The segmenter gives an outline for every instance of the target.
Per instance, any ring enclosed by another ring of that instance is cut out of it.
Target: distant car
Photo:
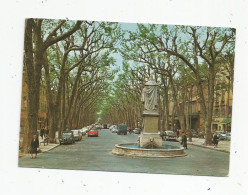
[[[176,141],[177,139],[177,137],[176,132],[172,131],[170,131],[166,130],[165,133],[165,140],[171,140]]]
[[[115,125],[111,125],[109,128],[110,131],[112,132],[113,129],[117,129],[117,126]]]
[[[75,141],[74,137],[73,132],[69,131],[71,132],[64,132],[59,140],[60,142],[60,144],[71,144],[75,143]]]
[[[119,124],[117,130],[117,134],[120,135],[120,134],[127,135],[127,125],[125,124]]]
[[[118,129],[117,131],[117,128],[113,127],[115,128],[112,128],[111,132],[113,133],[117,133]]]
[[[72,131],[74,135],[74,139],[77,141],[80,141],[82,139],[82,135],[80,131],[78,130],[70,130]]]
[[[88,137],[98,137],[98,130],[96,129],[91,129],[88,133]]]
[[[86,128],[88,127],[83,127],[83,128],[79,130],[82,136],[86,135],[88,129]]]
[[[222,140],[226,140],[226,134],[224,133],[220,134],[219,135],[219,139]]]
[[[215,131],[215,132],[217,135],[219,139],[221,134],[225,134],[225,132],[223,131]]]
[[[102,125],[98,124],[96,126],[97,129],[102,129],[104,127]]]
[[[133,130],[134,134],[140,134],[141,130],[140,128],[136,128]]]
[[[227,132],[229,133],[226,133],[226,140],[229,140],[230,142],[231,138],[231,132]]]
[[[108,128],[107,124],[104,124],[103,127],[104,129],[108,129]]]

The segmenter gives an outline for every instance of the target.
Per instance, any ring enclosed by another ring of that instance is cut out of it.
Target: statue
[[[149,81],[145,83],[145,86],[142,91],[142,99],[141,97],[142,102],[144,105],[145,111],[157,111],[157,86],[158,86],[156,82],[150,77]]]

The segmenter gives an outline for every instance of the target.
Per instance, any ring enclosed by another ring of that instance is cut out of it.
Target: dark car
[[[117,134],[120,135],[120,134],[127,135],[127,125],[123,124],[119,124],[117,130]]]
[[[64,132],[59,140],[60,142],[60,144],[71,144],[75,143],[75,141],[74,137],[73,132]]]

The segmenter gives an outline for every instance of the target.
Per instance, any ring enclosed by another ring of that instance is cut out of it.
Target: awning
[[[231,123],[231,118],[227,118],[225,119],[220,123],[223,124],[227,124]]]

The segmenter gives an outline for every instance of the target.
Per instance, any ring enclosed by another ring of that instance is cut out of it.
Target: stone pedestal
[[[142,134],[139,137],[139,143],[140,147],[161,147],[162,145],[162,139],[159,134],[158,131],[159,114],[155,113],[143,113],[143,117],[144,127]]]

